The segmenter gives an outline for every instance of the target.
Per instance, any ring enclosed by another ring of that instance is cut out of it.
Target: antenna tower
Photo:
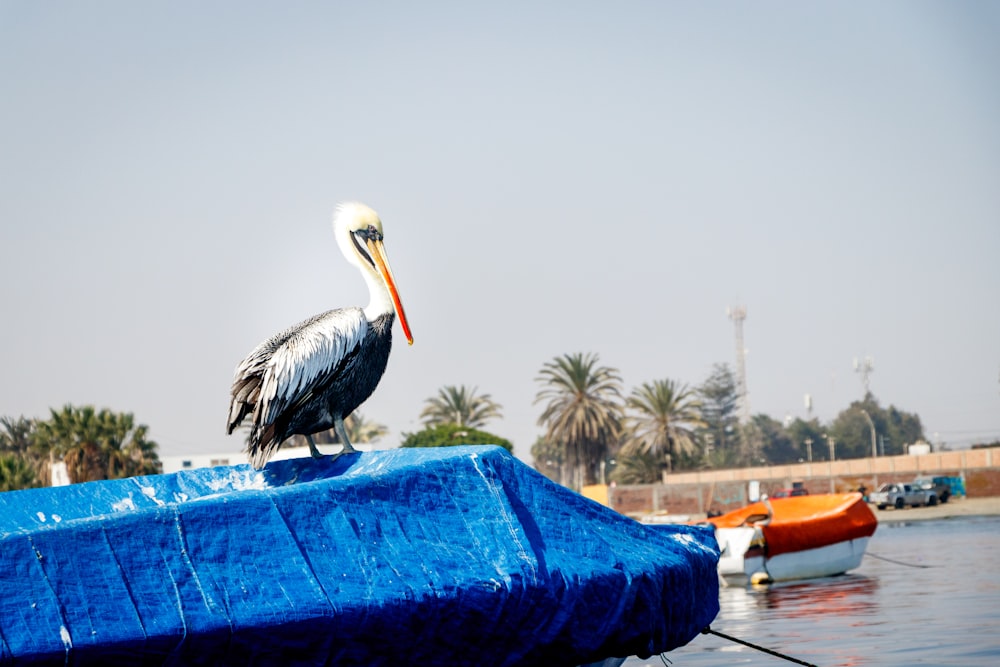
[[[853,366],[855,372],[859,373],[864,389],[865,398],[870,392],[870,378],[871,374],[874,370],[874,359],[870,356],[866,356],[862,361],[854,357]]]
[[[736,352],[738,389],[740,406],[740,421],[743,425],[749,422],[750,414],[747,385],[746,368],[746,351],[743,333],[743,323],[746,318],[747,310],[745,306],[735,306],[727,309],[727,315],[734,321]]]

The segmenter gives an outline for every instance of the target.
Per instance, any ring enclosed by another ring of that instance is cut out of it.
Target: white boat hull
[[[746,574],[745,554],[755,540],[762,539],[759,529],[751,527],[739,527],[737,528],[716,528],[716,536],[721,552],[719,563],[719,573],[724,577],[728,578],[750,576]]]
[[[789,552],[766,558],[761,555],[744,556],[755,540],[761,539],[759,529],[748,527],[734,528],[718,528],[716,532],[722,553],[719,563],[719,574],[728,579],[783,581],[823,577],[844,573],[860,566],[870,538],[865,537],[848,540],[816,548]]]

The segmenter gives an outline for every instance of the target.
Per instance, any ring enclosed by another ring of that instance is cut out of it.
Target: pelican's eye
[[[367,248],[367,241],[372,240],[382,241],[382,234],[373,226],[370,225],[365,229],[356,230],[351,233],[351,239],[355,248],[359,255],[369,263],[372,267],[376,266],[374,260],[370,255]]]

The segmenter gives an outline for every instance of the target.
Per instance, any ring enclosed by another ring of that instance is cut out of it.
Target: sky
[[[853,359],[874,358],[869,387],[881,404],[919,414],[929,439],[957,448],[1000,438],[1000,45],[1000,4],[985,1],[787,2],[296,2],[0,2],[0,416],[44,417],[67,403],[134,413],[165,456],[240,451],[242,438],[224,434],[230,384],[237,364],[260,340],[327,308],[367,304],[366,284],[338,252],[329,221],[337,202],[359,200],[375,208],[384,223],[386,247],[415,339],[409,348],[398,327],[387,373],[361,413],[390,429],[387,446],[419,428],[423,403],[445,385],[476,387],[503,406],[486,430],[509,439],[526,462],[539,434],[538,373],[546,362],[566,353],[589,352],[620,373],[626,391],[664,377],[696,387],[722,362],[736,368],[735,330],[726,308],[743,305],[749,410],[779,419],[811,416],[827,422],[865,393]]]

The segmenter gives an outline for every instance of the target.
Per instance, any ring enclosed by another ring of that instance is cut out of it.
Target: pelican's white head
[[[365,309],[365,315],[370,319],[395,310],[408,342],[412,345],[413,339],[398,294],[394,279],[384,250],[382,222],[375,211],[366,205],[356,202],[348,202],[337,205],[333,220],[334,235],[341,250],[347,260],[360,269],[368,285],[371,301]]]
[[[335,210],[333,224],[335,236],[343,254],[353,264],[360,267],[362,259],[358,254],[352,240],[352,233],[373,228],[381,235],[383,230],[381,220],[373,209],[359,202],[345,202],[338,205]]]

